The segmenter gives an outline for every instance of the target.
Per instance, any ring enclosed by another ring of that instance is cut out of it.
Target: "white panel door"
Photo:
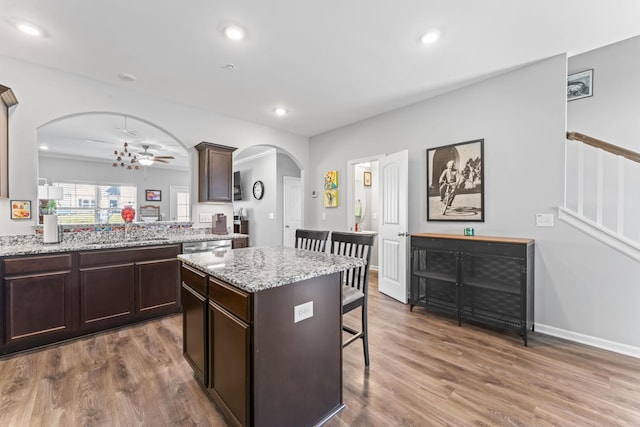
[[[283,179],[283,219],[284,223],[283,230],[283,245],[286,247],[294,247],[295,243],[295,230],[302,227],[303,210],[302,201],[302,182],[301,178],[289,177],[284,176]]]
[[[407,272],[408,230],[408,151],[404,150],[379,159],[380,187],[380,222],[378,248],[379,260],[379,291],[397,300],[406,304],[408,300],[408,276]]]

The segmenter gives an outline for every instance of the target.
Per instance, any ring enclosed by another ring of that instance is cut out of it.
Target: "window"
[[[57,211],[59,222],[64,224],[91,223],[124,223],[120,213],[123,206],[130,205],[136,208],[137,187],[133,186],[81,184],[56,182],[55,185],[63,188],[63,199],[57,202]]]

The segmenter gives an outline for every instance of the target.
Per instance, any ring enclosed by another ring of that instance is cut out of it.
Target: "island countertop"
[[[179,255],[177,259],[199,270],[250,293],[285,285],[311,278],[342,271],[364,265],[365,261],[359,258],[349,257],[320,252],[276,246],[256,247]]]

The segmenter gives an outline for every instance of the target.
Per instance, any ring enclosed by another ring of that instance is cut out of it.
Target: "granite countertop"
[[[86,239],[74,239],[64,240],[60,243],[50,244],[45,244],[40,241],[17,241],[0,245],[0,256],[5,257],[9,256],[43,254],[117,248],[131,248],[135,247],[164,245],[213,240],[228,240],[236,238],[248,238],[248,235],[235,233],[220,235],[208,233],[172,234],[143,235],[135,236],[125,239],[120,236],[110,236],[107,232],[103,238],[96,233],[86,233],[92,235]]]
[[[365,264],[365,260],[358,258],[342,256],[321,252],[275,246],[270,247],[257,247],[178,255],[179,260],[231,285],[251,293],[293,283],[299,281],[342,271]]]

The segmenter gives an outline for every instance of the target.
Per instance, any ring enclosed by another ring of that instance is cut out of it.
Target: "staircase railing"
[[[567,132],[565,176],[565,195],[564,208],[560,208],[560,218],[567,221],[633,257],[640,260],[640,197],[639,193],[640,175],[640,154],[631,150],[576,132]]]

